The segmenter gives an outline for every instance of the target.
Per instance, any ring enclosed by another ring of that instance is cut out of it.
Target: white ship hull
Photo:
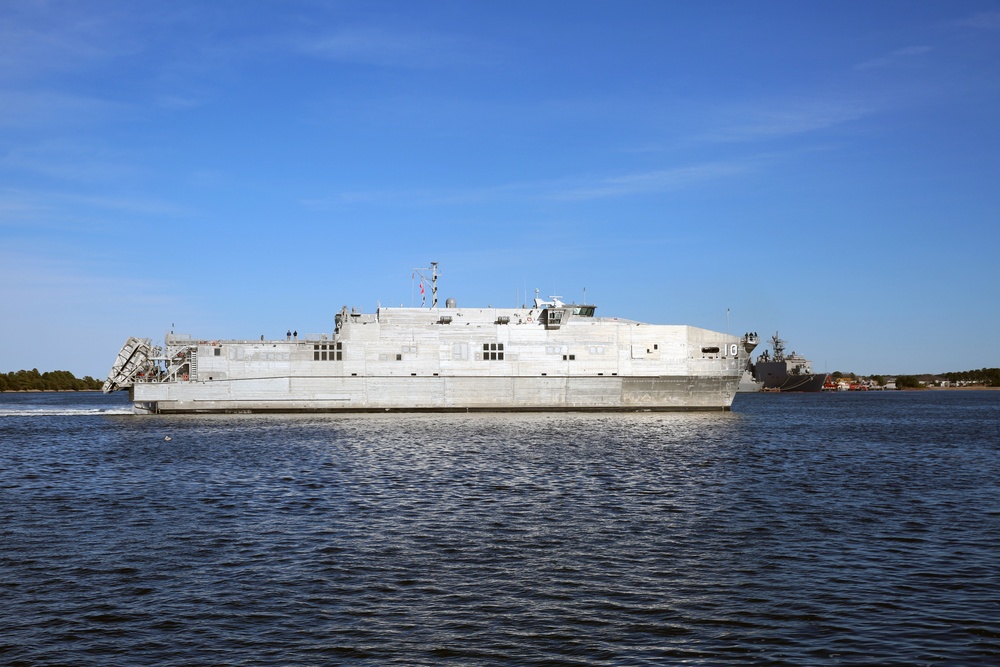
[[[450,411],[576,411],[729,410],[757,337],[738,337],[689,326],[653,325],[612,318],[593,318],[594,307],[543,303],[542,307],[513,309],[407,308],[381,309],[374,314],[340,313],[335,332],[280,340],[199,340],[167,334],[164,348],[153,348],[147,339],[128,339],[104,389],[128,388],[137,413]]]
[[[726,410],[730,407],[738,380],[716,377],[683,377],[591,378],[567,377],[536,378],[532,377],[338,378],[227,380],[165,384],[137,384],[130,395],[138,413],[239,412],[505,411]]]

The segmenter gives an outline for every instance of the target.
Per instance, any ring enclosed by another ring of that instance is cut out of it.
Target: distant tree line
[[[41,373],[37,369],[13,371],[4,374],[0,372],[0,391],[23,391],[28,390],[51,391],[69,391],[92,390],[101,389],[103,382],[86,375],[83,379],[77,378],[70,371],[54,371]]]
[[[896,380],[896,386],[900,389],[917,389],[922,388],[926,385],[921,384],[920,378],[918,376],[910,375],[899,375]]]
[[[977,370],[972,370],[960,372],[953,372],[945,373],[944,377],[951,382],[974,382],[984,386],[991,386],[996,387],[1000,386],[1000,368],[984,368]]]
[[[982,368],[984,369],[959,372],[950,372],[939,375],[900,375],[896,377],[895,384],[897,388],[908,389],[925,388],[944,378],[952,383],[974,383],[980,386],[1000,387],[1000,368]],[[853,381],[867,379],[857,376],[853,373],[845,373],[837,371],[831,374],[834,381],[844,378],[848,378]],[[873,375],[867,378],[877,385],[886,386],[886,377],[881,375]]]

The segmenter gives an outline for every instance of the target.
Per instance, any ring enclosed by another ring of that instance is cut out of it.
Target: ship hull
[[[440,377],[290,378],[237,381],[214,381],[162,384],[138,384],[133,388],[132,399],[138,413],[339,413],[362,412],[635,411],[726,411],[730,409],[740,377],[490,377]]]
[[[804,373],[796,374],[788,374],[784,362],[759,363],[755,364],[755,378],[762,383],[764,391],[800,392],[818,392],[822,391],[826,378],[825,374]]]

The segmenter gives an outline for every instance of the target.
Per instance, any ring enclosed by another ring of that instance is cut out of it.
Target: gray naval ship
[[[818,392],[822,390],[826,379],[826,373],[814,373],[810,361],[795,352],[785,354],[785,341],[781,340],[777,332],[771,338],[773,357],[766,350],[758,356],[756,363],[752,365],[753,377],[762,387],[764,391],[801,392]]]
[[[563,303],[559,297],[540,299],[519,308],[461,308],[450,298],[442,309],[437,304],[437,263],[431,263],[432,305],[418,308],[379,308],[372,314],[344,308],[336,314],[334,330],[329,334],[288,335],[282,340],[213,340],[168,332],[161,347],[148,338],[129,337],[123,345],[103,387],[105,393],[128,389],[136,413],[377,412],[390,411],[590,411],[729,410],[743,373],[758,342],[756,334],[736,336],[684,325],[653,325],[620,318],[595,316],[595,305]]]

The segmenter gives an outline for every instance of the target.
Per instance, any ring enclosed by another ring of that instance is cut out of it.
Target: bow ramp
[[[154,364],[152,344],[152,339],[129,337],[123,345],[113,366],[102,388],[104,393],[110,393],[117,390],[130,387],[134,384],[136,376],[145,372]]]

